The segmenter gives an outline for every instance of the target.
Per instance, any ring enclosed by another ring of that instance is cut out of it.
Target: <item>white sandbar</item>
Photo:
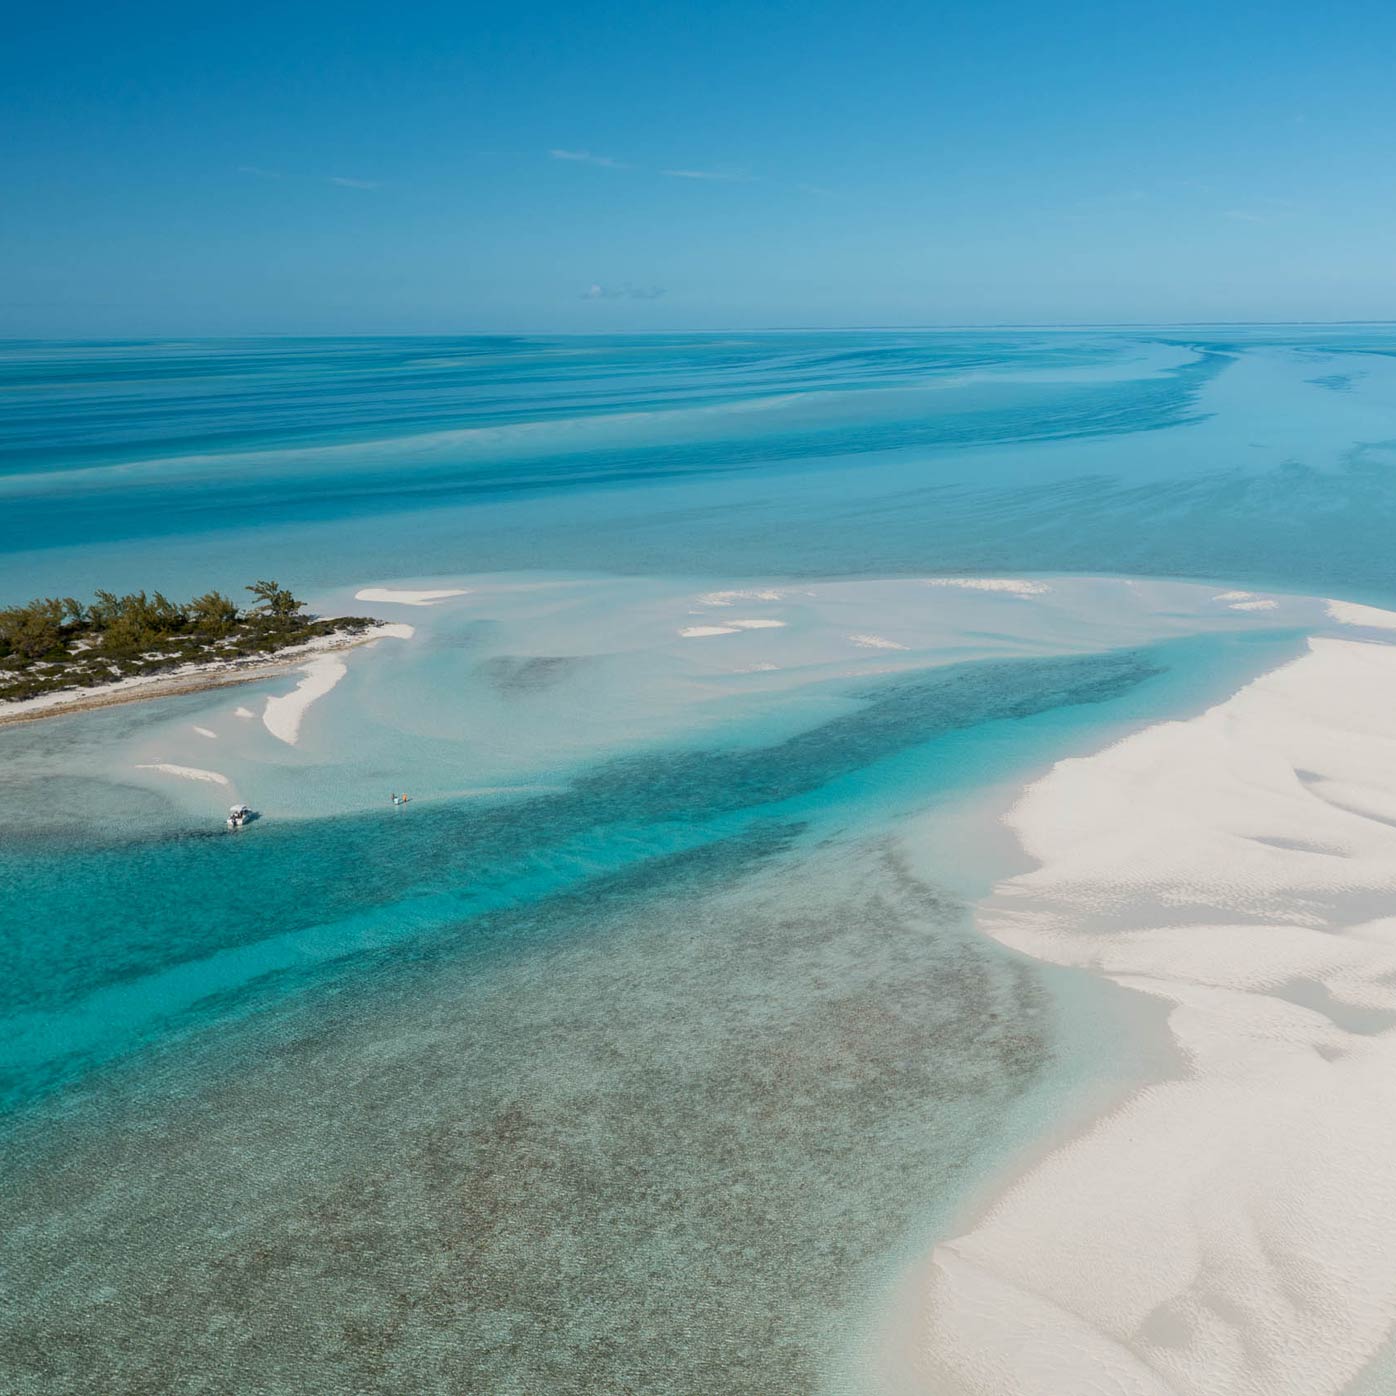
[[[911,1351],[898,1391],[954,1396],[1338,1396],[1396,1327],[1396,971],[1396,749],[1396,645],[1312,638],[1307,654],[1256,681],[1197,719],[1154,726],[1090,758],[1062,762],[1024,795],[1007,820],[1039,867],[1000,884],[981,910],[981,926],[1004,943],[1043,960],[1084,968],[1169,1004],[1169,1027],[1184,1069],[1149,1087],[1015,1181],[971,1231],[937,1247],[914,1281],[913,1316],[893,1345]]]
[[[778,601],[783,599],[784,593],[778,590],[767,589],[731,590],[706,593],[698,599],[703,605],[727,607],[739,601]]]
[[[1049,593],[1050,587],[1044,583],[1029,580],[1004,578],[931,578],[924,581],[926,586],[953,588],[978,591],[1004,593],[1020,596],[1034,596]]]
[[[415,606],[430,606],[450,598],[469,594],[469,589],[408,590],[380,587],[369,587],[355,592],[355,600],[377,603],[396,604]]]
[[[1224,603],[1233,611],[1266,611],[1276,609],[1279,603],[1273,598],[1261,597],[1252,592],[1241,590],[1233,590],[1215,595],[1212,600]]]
[[[1324,604],[1328,615],[1333,619],[1343,624],[1381,629],[1396,629],[1396,612],[1370,606],[1329,599]]]
[[[300,727],[306,712],[313,703],[331,691],[347,672],[347,666],[337,656],[327,655],[311,661],[303,666],[301,671],[305,676],[289,694],[267,698],[262,717],[264,725],[271,734],[287,744],[294,745],[298,743]]]

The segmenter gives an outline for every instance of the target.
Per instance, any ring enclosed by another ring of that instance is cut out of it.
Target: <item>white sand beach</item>
[[[1025,793],[1007,820],[1038,867],[999,885],[979,914],[984,931],[1032,957],[1084,969],[1164,1002],[1180,1071],[1149,1086],[1016,1180],[968,1231],[939,1245],[910,1281],[909,1310],[887,1347],[907,1359],[887,1389],[936,1396],[1076,1396],[1338,1396],[1396,1328],[1396,908],[1396,645],[1314,637],[1306,653],[1193,720],[1156,725],[1088,758],[1064,761]]]

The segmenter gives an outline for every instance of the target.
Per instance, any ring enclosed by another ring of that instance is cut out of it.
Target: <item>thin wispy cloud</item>
[[[665,289],[660,287],[638,287],[626,282],[619,286],[605,286],[599,283],[593,283],[582,295],[581,299],[592,300],[626,299],[645,300],[657,299],[665,294]]]
[[[708,168],[688,167],[665,167],[655,170],[631,164],[611,156],[598,154],[587,149],[551,148],[547,153],[551,160],[588,164],[613,169],[646,172],[669,178],[700,182],[725,183],[749,183],[760,182],[761,177],[739,168],[720,166]],[[806,184],[795,184],[784,186],[807,194],[827,195],[830,191],[819,186]]]
[[[561,148],[552,148],[548,153],[551,159],[563,161],[590,164],[610,168],[622,169],[627,167],[624,163],[612,157],[593,153],[585,150],[573,150]]]
[[[1246,210],[1234,209],[1225,211],[1223,215],[1228,220],[1262,224],[1269,221],[1266,216]]]
[[[815,184],[795,184],[766,181],[758,174],[728,165],[719,165],[709,169],[700,169],[685,165],[676,165],[656,170],[618,160],[615,155],[597,155],[595,151],[576,151],[558,145],[546,153],[554,161],[569,161],[578,165],[600,165],[603,169],[630,170],[639,173],[657,174],[664,179],[686,179],[708,184],[752,184],[767,183],[774,188],[788,188],[800,194],[813,194],[826,198],[832,191]]]
[[[291,180],[321,182],[345,188],[364,190],[374,190],[381,187],[379,182],[360,178],[337,175],[326,176],[306,175],[292,175]],[[254,178],[266,180],[281,180],[288,177],[280,171],[253,165],[242,165],[237,167],[237,172]]]
[[[722,169],[704,169],[674,168],[672,169],[663,169],[659,172],[667,177],[701,181],[734,182],[753,182],[756,177],[745,172]]]

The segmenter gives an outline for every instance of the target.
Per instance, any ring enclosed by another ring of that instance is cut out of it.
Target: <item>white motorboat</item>
[[[242,827],[255,816],[252,808],[243,802],[230,807],[226,823],[228,830],[234,830]]]

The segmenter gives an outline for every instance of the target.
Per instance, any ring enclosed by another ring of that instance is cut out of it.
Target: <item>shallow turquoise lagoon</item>
[[[113,1058],[220,1022],[342,974],[371,973],[381,957],[440,953],[443,941],[461,955],[507,955],[514,949],[511,911],[541,907],[596,882],[701,850],[734,846],[771,828],[799,833],[799,844],[889,827],[893,818],[982,783],[1031,769],[1100,724],[1169,713],[1185,693],[1224,693],[1224,684],[1293,652],[1296,636],[1181,643],[1086,656],[963,665],[850,686],[846,713],[772,745],[656,750],[573,774],[552,793],[441,800],[403,812],[381,810],[252,826],[245,837],[226,837],[215,819],[181,818],[148,799],[123,808],[127,787],[49,776],[12,792],[20,802],[67,801],[69,821],[26,836],[14,828],[0,847],[0,877],[9,891],[0,919],[0,1007],[8,1026],[0,1057],[1,1100],[12,1109]],[[105,822],[82,821],[82,801],[110,812]]]

